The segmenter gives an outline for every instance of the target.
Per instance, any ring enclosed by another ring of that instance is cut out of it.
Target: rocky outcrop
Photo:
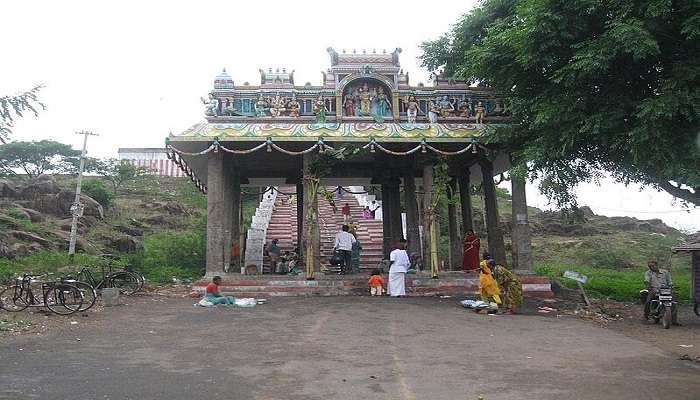
[[[75,198],[75,191],[67,189],[61,189],[52,177],[43,175],[31,180],[24,185],[15,186],[10,181],[0,181],[0,197],[8,199],[21,206],[22,211],[26,212],[29,219],[33,222],[39,222],[44,219],[42,214],[47,214],[62,217],[71,215],[71,207]],[[102,206],[96,201],[87,195],[81,194],[81,202],[84,206],[84,211],[83,215],[90,216],[100,219],[104,219],[104,211]]]

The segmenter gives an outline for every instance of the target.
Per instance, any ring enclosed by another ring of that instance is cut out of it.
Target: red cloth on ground
[[[469,271],[476,270],[479,266],[479,261],[480,239],[474,234],[469,234],[465,239],[463,243],[463,249],[464,251],[463,256],[462,269],[465,271]]]
[[[206,292],[207,294],[211,293],[213,294],[218,293],[219,289],[218,290],[218,285],[212,282],[208,284],[208,285],[206,288]]]

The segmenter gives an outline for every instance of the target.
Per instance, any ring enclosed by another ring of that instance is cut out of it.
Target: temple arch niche
[[[392,82],[385,77],[380,75],[357,75],[353,74],[348,76],[341,80],[338,87],[337,94],[341,101],[344,117],[367,117],[379,115],[382,117],[391,117],[393,87]]]

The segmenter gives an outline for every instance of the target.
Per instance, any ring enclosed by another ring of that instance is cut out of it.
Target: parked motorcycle
[[[645,306],[644,315],[646,319],[652,318],[656,324],[661,321],[664,329],[669,329],[673,321],[673,315],[677,307],[677,302],[673,300],[672,288],[667,287],[663,287],[658,290],[658,294],[650,301],[648,311]],[[650,292],[646,289],[640,290],[640,299],[645,305]]]

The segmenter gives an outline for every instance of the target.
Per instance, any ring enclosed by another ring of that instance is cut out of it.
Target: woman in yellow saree
[[[479,283],[481,299],[486,302],[494,302],[497,304],[501,304],[500,294],[500,290],[497,282],[494,278],[490,266],[491,263],[495,264],[488,253],[484,253],[484,258],[480,264],[480,268]]]

